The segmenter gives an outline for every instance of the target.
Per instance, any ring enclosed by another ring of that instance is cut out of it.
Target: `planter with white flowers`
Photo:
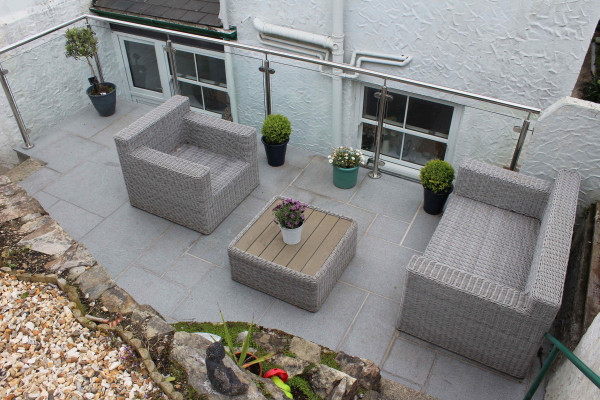
[[[358,172],[360,165],[364,158],[362,154],[361,150],[350,147],[341,146],[336,148],[328,158],[333,167],[333,182],[336,187],[343,189],[349,189],[355,186],[357,182]]]

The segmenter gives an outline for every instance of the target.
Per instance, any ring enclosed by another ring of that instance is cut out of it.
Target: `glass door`
[[[159,104],[170,97],[170,90],[164,64],[159,56],[163,53],[162,46],[162,42],[131,37],[127,35],[118,34],[118,38],[132,99],[152,104]]]

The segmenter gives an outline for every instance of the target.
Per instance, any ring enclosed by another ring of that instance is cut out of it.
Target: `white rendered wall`
[[[475,0],[419,0],[408,2],[385,0],[345,0],[345,62],[349,63],[352,52],[364,50],[396,55],[405,54],[413,56],[413,60],[407,67],[389,67],[366,63],[363,67],[414,79],[542,108],[571,93],[600,15],[600,0],[578,0],[567,2],[557,0],[535,1],[508,0],[501,2],[483,2]],[[508,165],[518,136],[512,130],[526,115],[448,95],[388,82],[388,86],[435,98],[440,98],[465,106],[459,131],[449,140],[450,161],[456,164],[464,157],[473,157],[499,165]],[[274,111],[286,114],[292,121],[294,132],[290,141],[326,154],[333,142],[331,130],[331,78],[299,70],[282,85],[273,85]],[[298,0],[276,1],[272,0],[250,1],[228,2],[229,23],[238,27],[238,42],[259,45],[252,22],[255,16],[266,22],[330,36],[332,16],[331,2]],[[344,80],[344,143],[359,146],[356,82]],[[241,122],[246,111],[257,107],[246,102],[253,100],[244,90],[244,81],[260,79],[255,68],[238,68],[235,75]],[[276,100],[301,91],[306,95],[301,103],[277,104]],[[359,80],[381,84],[381,81],[362,76]],[[294,120],[303,121],[303,126],[294,125]],[[511,115],[505,117],[496,113]]]
[[[571,363],[565,359],[559,368],[550,376],[546,388],[544,400],[592,400],[600,398],[600,390]],[[597,315],[577,346],[573,353],[597,374],[600,374],[600,339],[600,315]]]
[[[558,170],[563,169],[577,170],[581,177],[581,186],[579,200],[579,211],[593,203],[600,200],[600,104],[590,102],[569,97],[565,97],[557,102],[544,111],[542,116],[538,121],[532,139],[522,158],[523,162],[520,172],[545,179],[554,179]]]
[[[90,103],[84,91],[89,85],[87,78],[92,74],[86,62],[66,58],[64,47],[64,29],[61,30],[1,56],[0,61],[5,69],[9,70],[7,77],[25,124],[31,131],[31,137],[34,143],[39,137],[52,131],[51,126]],[[0,5],[0,48],[86,13],[91,3],[91,0],[56,0],[32,1],[1,0]],[[0,165],[11,166],[17,162],[13,147],[21,145],[22,139],[4,93],[0,91]],[[124,83],[110,32],[106,25],[91,22],[99,40],[99,53],[105,79],[123,87]]]

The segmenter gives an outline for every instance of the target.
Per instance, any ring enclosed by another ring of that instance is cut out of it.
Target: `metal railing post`
[[[22,137],[24,142],[22,146],[25,149],[30,149],[34,147],[34,144],[30,140],[29,135],[30,131],[26,127],[19,110],[14,99],[14,97],[6,78],[6,74],[8,74],[8,71],[3,69],[2,65],[0,63],[0,83],[4,91],[14,117],[16,121]]]
[[[383,123],[385,115],[385,106],[387,102],[392,100],[392,96],[387,94],[386,80],[380,90],[382,91],[374,94],[375,98],[379,99],[377,118],[377,125],[374,157],[373,162],[373,166],[372,170],[368,174],[370,178],[374,179],[378,179],[381,177],[381,173],[379,172],[379,168],[383,127]]]
[[[269,60],[266,57],[263,61],[263,65],[259,69],[260,72],[263,72],[264,76],[265,108],[265,117],[272,113],[271,94],[271,84],[270,75],[275,73],[274,69],[270,68]]]
[[[169,38],[166,42],[165,50],[167,51],[169,64],[170,64],[172,78],[173,84],[173,89],[175,94],[178,95],[180,94],[179,84],[178,82],[176,66],[174,55],[176,51],[172,46],[172,42]]]
[[[523,147],[530,124],[531,113],[528,113],[528,117],[524,120],[519,132],[520,132],[519,136],[513,155],[509,169],[513,172],[515,170]]]

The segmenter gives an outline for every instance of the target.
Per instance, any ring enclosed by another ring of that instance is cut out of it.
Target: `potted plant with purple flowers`
[[[307,205],[298,201],[294,200],[290,198],[286,198],[273,208],[274,216],[274,222],[278,223],[282,233],[283,239],[286,244],[293,245],[300,242],[301,238],[302,227],[305,219],[304,215]]]

